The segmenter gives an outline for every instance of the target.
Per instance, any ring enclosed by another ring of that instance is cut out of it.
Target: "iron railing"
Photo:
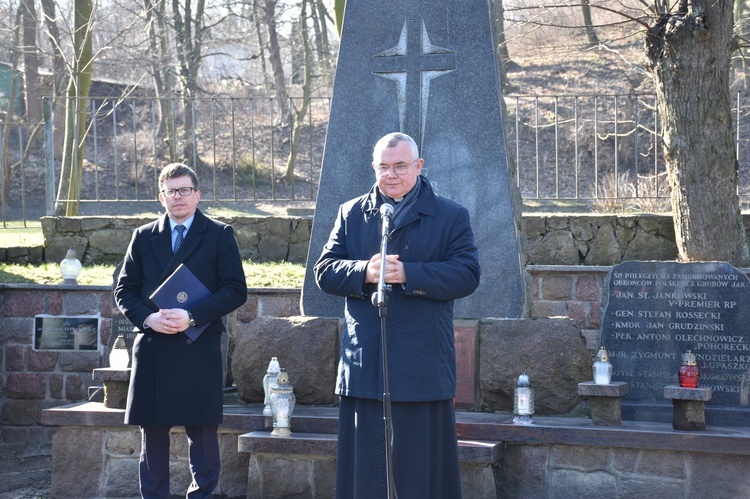
[[[243,201],[315,201],[330,103],[330,97],[314,98],[301,129],[298,152],[292,163],[293,176],[286,176],[292,130],[291,117],[279,116],[279,102],[271,97],[239,98],[216,97],[189,101],[186,115],[178,101],[161,102],[152,98],[89,98],[88,103],[80,209],[83,215],[116,212],[108,203],[153,203],[156,198],[158,170],[170,160],[170,146],[177,151],[177,159],[186,159],[199,172],[203,201],[231,204]],[[523,199],[527,205],[572,201],[585,209],[639,209],[651,211],[667,208],[668,189],[660,144],[660,132],[654,94],[604,95],[511,96],[505,98],[507,152]],[[45,98],[45,119],[42,133],[32,133],[40,124],[10,123],[4,136],[8,146],[4,155],[0,150],[0,165],[8,163],[7,175],[2,176],[2,223],[26,224],[54,211],[55,206],[68,200],[55,198],[61,163],[56,159],[51,101]],[[740,180],[740,198],[744,203],[750,199],[750,108],[737,94],[734,112]],[[184,117],[177,120],[177,130],[167,132],[159,118],[167,112]],[[196,123],[186,136],[180,132],[186,116]],[[302,100],[293,97],[287,104],[292,113]]]

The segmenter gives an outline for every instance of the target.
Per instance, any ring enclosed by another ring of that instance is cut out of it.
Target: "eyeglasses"
[[[394,173],[400,176],[405,175],[408,171],[409,167],[419,160],[415,160],[410,163],[400,163],[393,165],[379,165],[374,168],[377,175],[382,176],[388,175],[392,169]]]
[[[179,193],[181,197],[186,197],[192,194],[192,192],[197,190],[199,190],[193,187],[183,187],[175,189],[165,189],[160,192],[166,197],[175,197],[176,194]]]

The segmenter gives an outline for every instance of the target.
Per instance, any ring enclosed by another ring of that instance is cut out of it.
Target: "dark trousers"
[[[220,473],[220,456],[217,433],[218,425],[208,425],[204,426],[185,426],[189,448],[189,460],[192,482],[188,489],[186,497],[191,499],[208,498],[217,486]],[[146,499],[169,498],[169,464],[170,432],[171,426],[141,426],[142,442],[139,469],[140,489],[142,498]]]

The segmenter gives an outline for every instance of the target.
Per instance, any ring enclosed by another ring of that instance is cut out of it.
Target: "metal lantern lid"
[[[278,374],[280,371],[280,366],[277,357],[272,357],[267,369],[267,374]]]
[[[601,346],[596,356],[596,360],[600,362],[608,362],[610,361],[608,353],[605,347]]]
[[[75,247],[70,247],[67,252],[65,258],[60,262],[59,267],[60,272],[66,284],[74,284],[76,279],[81,273],[82,269],[82,264],[78,259]]]
[[[531,384],[528,374],[524,372],[519,375],[517,386],[520,387],[530,387]]]
[[[687,350],[682,356],[682,365],[693,366],[695,366],[697,363],[695,354],[690,350]]]
[[[293,393],[293,388],[289,381],[289,377],[287,372],[285,368],[280,368],[280,370],[275,383],[272,388],[274,393],[282,394],[286,394]]]
[[[113,344],[113,348],[116,349],[127,349],[127,345],[125,341],[124,337],[121,333],[120,335],[118,335]]]

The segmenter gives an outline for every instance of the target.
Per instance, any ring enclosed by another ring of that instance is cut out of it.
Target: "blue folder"
[[[184,264],[180,264],[177,268],[152,294],[150,298],[160,309],[181,308],[186,310],[208,298],[213,294]],[[196,340],[209,324],[196,327],[190,327],[183,332],[192,340]]]

